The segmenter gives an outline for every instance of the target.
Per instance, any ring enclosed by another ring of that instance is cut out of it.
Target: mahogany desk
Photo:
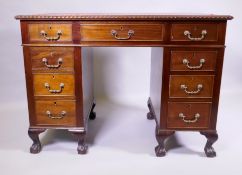
[[[49,128],[58,129],[66,129],[78,137],[78,153],[83,154],[87,152],[87,146],[85,142],[87,131],[87,124],[89,119],[95,119],[96,115],[93,110],[95,106],[93,91],[93,76],[92,59],[89,55],[88,46],[143,46],[152,47],[151,66],[150,95],[148,102],[149,111],[147,119],[156,119],[156,136],[158,143],[155,150],[157,156],[164,156],[166,152],[165,147],[165,140],[176,131],[198,131],[208,139],[204,149],[207,156],[212,157],[217,156],[212,146],[217,139],[216,124],[222,71],[225,43],[226,23],[233,18],[232,16],[214,15],[167,15],[163,14],[145,15],[135,15],[71,14],[44,14],[42,15],[21,15],[15,17],[21,21],[22,41],[24,56],[30,126],[28,132],[33,144],[30,149],[30,153],[38,153],[41,149],[39,134]]]

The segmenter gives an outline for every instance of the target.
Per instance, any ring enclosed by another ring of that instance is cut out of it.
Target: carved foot
[[[40,152],[41,150],[41,144],[39,138],[39,134],[45,131],[45,129],[37,129],[29,128],[28,133],[29,137],[32,139],[33,143],[31,147],[30,148],[30,153],[36,154]]]
[[[149,99],[147,103],[148,109],[149,107],[149,112],[147,114],[147,118],[148,120],[152,120],[156,118],[155,117],[152,111],[153,111],[152,108],[152,106],[150,98]]]
[[[84,144],[79,144],[78,142],[78,149],[77,147],[78,154],[86,154],[88,149],[88,146]]]
[[[91,112],[89,116],[90,121],[91,120],[95,120],[96,116],[96,113],[95,112]]]
[[[156,127],[156,137],[158,144],[159,145],[155,147],[155,152],[157,157],[164,157],[166,155],[165,142],[167,138],[174,134],[174,131],[159,131],[158,127]]]
[[[78,154],[86,154],[88,149],[88,146],[86,144],[86,132],[84,131],[70,131],[74,136],[78,138],[78,145],[77,150]]]
[[[93,111],[96,105],[95,101],[92,106],[92,107],[89,117],[90,120],[95,120],[96,116],[96,113]]]
[[[149,120],[153,120],[154,118],[154,117],[151,112],[148,112],[147,115],[147,119]]]
[[[204,149],[205,153],[207,157],[216,157],[216,153],[213,147],[212,146],[217,140],[218,139],[218,135],[216,131],[212,132],[211,132],[201,131],[203,132],[199,132],[207,138],[207,142]]]
[[[166,151],[164,147],[164,145],[159,145],[155,147],[155,152],[157,157],[164,157],[166,155]]]

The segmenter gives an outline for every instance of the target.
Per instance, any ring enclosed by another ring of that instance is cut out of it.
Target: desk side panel
[[[92,52],[92,48],[84,47],[81,48],[82,56],[82,79],[83,97],[83,107],[84,123],[86,124],[89,116],[90,110],[91,112],[92,105],[94,101],[93,82],[93,61]]]
[[[153,47],[151,51],[151,65],[150,84],[150,97],[155,114],[158,126],[159,124],[160,126],[160,113],[161,101],[162,83],[163,62],[163,48],[161,47]]]

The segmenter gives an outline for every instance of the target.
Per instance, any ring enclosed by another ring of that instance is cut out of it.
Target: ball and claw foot
[[[96,113],[92,111],[89,116],[90,121],[91,120],[95,120],[96,118]]]
[[[85,145],[78,145],[78,146],[77,150],[78,154],[86,154],[88,149],[88,146],[84,144]]]
[[[157,126],[156,125],[156,129],[155,131],[156,135],[156,139],[158,143],[158,146],[155,147],[155,152],[157,157],[164,157],[166,155],[165,142],[169,137],[175,133],[174,131],[159,131],[159,127]]]
[[[149,120],[153,120],[154,118],[154,117],[151,112],[148,112],[147,115],[147,119]]]
[[[77,150],[78,154],[86,154],[88,149],[88,145],[86,143],[86,132],[84,131],[72,130],[68,130],[78,139],[78,143]]]
[[[32,139],[33,143],[30,148],[30,153],[35,154],[39,153],[41,150],[41,143],[39,139],[39,134],[45,131],[45,129],[39,129],[29,128],[28,133],[29,137]]]
[[[202,132],[199,132],[207,138],[207,142],[204,148],[205,153],[207,157],[211,158],[216,157],[216,153],[213,147],[212,146],[217,140],[218,139],[218,135],[216,131],[211,132],[207,132],[206,131]]]
[[[33,143],[31,147],[30,148],[30,153],[35,154],[39,153],[41,150],[41,144],[39,143]]]
[[[213,147],[211,146],[209,147],[205,147],[204,149],[206,156],[211,158],[216,157],[216,153]]]
[[[159,145],[155,147],[155,152],[157,157],[164,157],[166,155],[166,151],[165,148]]]

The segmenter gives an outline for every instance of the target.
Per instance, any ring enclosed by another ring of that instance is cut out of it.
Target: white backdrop
[[[149,156],[135,155],[123,153],[126,147],[121,149],[122,151],[105,152],[110,154],[107,159],[103,159],[103,154],[98,151],[102,148],[93,146],[93,153],[83,158],[85,162],[90,162],[90,165],[85,164],[85,166],[90,167],[92,171],[85,171],[96,175],[91,163],[97,161],[104,161],[107,163],[112,163],[113,168],[118,169],[121,175],[129,170],[129,165],[139,166],[139,168],[132,171],[141,174],[146,174],[148,170],[146,166],[151,166],[149,172],[156,172],[163,173],[164,171],[182,174],[182,170],[186,175],[190,173],[184,171],[182,162],[191,161],[203,165],[200,173],[207,172],[214,172],[227,173],[242,174],[238,162],[242,156],[240,136],[236,136],[242,132],[240,125],[241,120],[242,75],[242,57],[241,53],[242,25],[242,1],[238,0],[204,0],[200,1],[190,0],[174,0],[170,1],[164,0],[124,0],[120,1],[108,0],[43,0],[39,1],[33,0],[12,0],[6,1],[0,0],[0,51],[1,55],[0,62],[0,155],[0,174],[2,170],[7,174],[13,174],[14,169],[10,168],[10,164],[17,164],[14,154],[17,154],[19,160],[24,160],[25,165],[30,165],[36,168],[35,161],[47,166],[45,160],[57,160],[62,158],[69,162],[75,166],[70,172],[77,173],[74,169],[82,166],[79,162],[75,162],[73,158],[73,154],[62,157],[60,156],[66,148],[62,145],[58,147],[47,147],[48,156],[44,152],[35,157],[27,153],[30,142],[27,136],[26,131],[28,125],[27,112],[27,107],[23,59],[19,21],[14,20],[14,15],[25,14],[48,13],[143,13],[202,13],[227,14],[232,15],[236,18],[228,23],[225,57],[221,93],[219,128],[222,132],[221,142],[218,143],[221,159],[217,158],[212,163],[210,159],[201,160],[193,155],[185,154],[171,155],[164,159],[153,159],[155,155]],[[95,80],[95,95],[98,100],[106,99],[108,105],[100,105],[97,109],[101,115],[106,115],[110,105],[118,111],[122,115],[138,114],[144,117],[147,110],[145,107],[147,98],[149,96],[150,48],[95,48],[94,56]],[[156,143],[153,132],[154,125],[145,121],[143,127],[147,125],[150,129],[151,143],[151,147],[145,151],[152,149],[149,154],[153,154],[152,150]],[[195,145],[198,141],[200,146],[205,143],[205,139],[200,143],[196,138],[183,135],[184,141]],[[96,167],[100,174],[102,172],[107,172],[117,173],[111,167],[103,165]],[[142,109],[136,111],[128,110],[131,105],[139,105]],[[16,170],[19,172],[26,171],[21,161]],[[60,171],[64,173],[69,171],[61,171],[61,167],[54,166],[53,173]],[[177,173],[174,168],[163,168],[170,165],[177,166]],[[124,106],[123,108],[111,105],[116,103]],[[97,145],[102,145],[103,140],[99,141]],[[73,142],[70,151],[76,146]],[[63,161],[60,165],[67,166]],[[130,132],[126,132],[126,136],[131,134]],[[17,143],[10,139],[17,139]],[[123,125],[132,131],[130,127]],[[6,121],[11,118],[12,122]],[[117,155],[119,160],[115,160]],[[43,172],[45,168],[44,168],[39,172]],[[37,171],[31,171],[27,171],[32,173]],[[117,165],[113,162],[118,161]],[[110,100],[114,102],[109,104]],[[121,113],[126,110],[127,113]],[[98,127],[96,124],[92,127]],[[108,132],[108,128],[107,130],[102,133]],[[113,143],[114,147],[118,146]],[[120,134],[117,130],[116,134]],[[54,149],[54,153],[50,152]],[[161,168],[157,168],[160,164]]]

